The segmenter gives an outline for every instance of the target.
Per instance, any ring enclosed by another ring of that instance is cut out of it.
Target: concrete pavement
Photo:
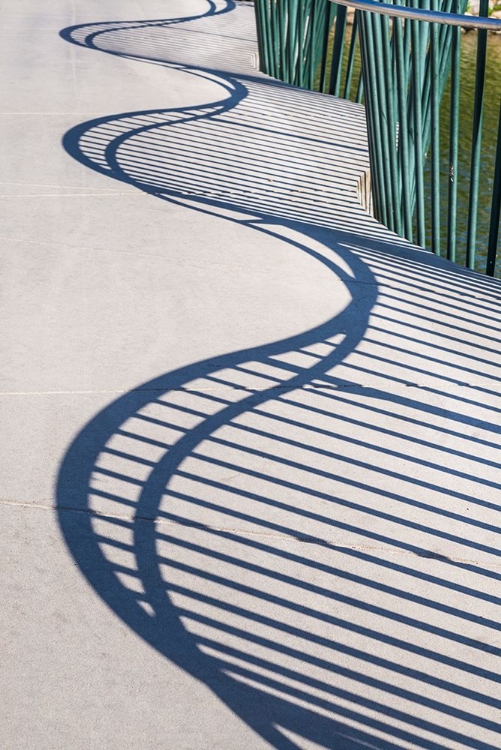
[[[360,106],[280,85],[257,73],[253,9],[248,3],[153,0],[30,4],[8,0],[2,4],[1,150],[2,378],[0,399],[2,475],[2,746],[11,750],[265,749],[500,748],[499,513],[501,503],[500,285],[412,247],[377,224],[359,202],[368,166],[363,114]]]

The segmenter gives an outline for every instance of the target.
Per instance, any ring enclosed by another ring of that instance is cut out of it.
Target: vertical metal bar
[[[408,179],[410,194],[410,207],[413,218],[413,236],[415,236],[415,222],[416,186],[415,159],[414,143],[415,139],[414,130],[415,126],[413,110],[411,61],[412,44],[411,43],[411,23],[409,19],[403,20],[403,53],[402,57],[404,74],[406,83],[407,93],[406,115],[404,120],[401,121],[401,127],[405,129],[409,147],[408,153],[409,165]],[[412,0],[408,0],[412,6]]]
[[[440,256],[440,217],[441,213],[440,198],[440,97],[439,42],[439,30],[436,23],[430,23],[430,85],[431,107],[431,251]],[[438,3],[434,0],[432,4],[432,9],[437,10]]]
[[[258,43],[259,65],[259,69],[263,72],[268,72],[269,66],[267,43],[266,37],[268,29],[268,24],[264,21],[263,6],[263,0],[255,0],[256,26],[257,39]]]
[[[314,40],[314,47],[312,50],[314,71],[313,72],[313,83],[311,88],[318,90],[321,72],[320,67],[320,63],[323,58],[324,50],[324,28],[327,11],[327,7],[332,5],[328,0],[314,0],[316,5],[315,20],[315,25],[313,34]]]
[[[354,67],[355,56],[357,47],[358,35],[358,12],[355,12],[351,32],[351,36],[347,64],[345,84],[342,98],[349,99],[351,90]]]
[[[496,152],[493,189],[490,222],[488,244],[486,268],[486,274],[490,276],[494,276],[495,269],[501,209],[501,106],[500,108]]]
[[[284,41],[286,30],[286,14],[285,12],[286,8],[284,0],[276,0],[275,4],[276,6],[276,12],[278,35],[278,55],[280,75],[281,80],[288,82],[291,82],[289,78],[287,64],[287,58],[285,50]]]
[[[437,67],[438,73],[437,88],[438,98],[441,102],[450,69],[451,59],[450,51],[451,45],[452,31],[453,27],[447,24],[442,24],[437,26],[438,30],[436,44],[438,64]],[[423,140],[425,147],[429,142],[431,134],[431,39],[430,42],[430,53],[427,57],[427,67],[424,76],[423,103],[423,111],[424,133]],[[430,8],[434,10],[440,10],[443,12],[451,12],[452,8],[452,4],[456,0],[431,0]],[[461,0],[461,5],[465,7],[467,0]]]
[[[376,131],[377,92],[375,87],[374,74],[374,60],[369,47],[369,41],[371,37],[370,18],[370,12],[360,12],[360,45],[362,60],[362,73],[365,83],[366,96],[365,100],[369,147],[369,156],[371,171],[371,191],[375,218],[382,221],[383,215],[383,207],[385,202],[383,181],[381,177],[382,171],[380,160],[380,153]]]
[[[420,246],[425,247],[426,243],[425,232],[424,187],[423,160],[422,109],[422,62],[421,55],[422,35],[419,27],[420,21],[411,20],[411,72],[412,82],[411,91],[413,108],[414,132],[414,157],[416,181],[416,227],[417,241]]]
[[[331,74],[328,93],[337,96],[339,95],[344,44],[347,11],[346,6],[339,5],[337,11],[336,22],[334,34],[331,70]]]
[[[452,64],[451,77],[450,100],[449,145],[449,171],[448,194],[447,241],[447,258],[452,261],[456,261],[456,244],[458,177],[459,124],[460,86],[460,54],[461,30],[458,26],[452,29]]]
[[[365,60],[364,71],[367,113],[371,131],[371,139],[373,158],[375,168],[371,177],[371,185],[373,182],[378,200],[374,204],[376,218],[387,226],[390,226],[387,162],[385,164],[384,143],[381,134],[381,129],[382,108],[383,104],[380,100],[379,93],[381,81],[379,71],[382,67],[377,65],[376,59],[374,37],[374,14],[367,11],[364,15]]]
[[[286,49],[288,62],[288,76],[291,82],[296,82],[297,74],[298,45],[297,30],[297,24],[298,4],[297,0],[288,0],[287,31]]]
[[[277,0],[268,0],[267,5],[267,18],[269,26],[269,47],[270,69],[269,74],[274,77],[278,77],[277,52],[277,44],[275,28],[275,24],[274,5]]]
[[[477,53],[473,122],[470,180],[470,186],[468,212],[468,224],[466,250],[466,265],[470,268],[475,268],[475,253],[478,212],[478,199],[481,155],[482,130],[484,103],[484,92],[486,61],[487,30],[477,30]],[[488,16],[489,0],[480,0],[480,16]]]
[[[325,0],[311,0],[310,7],[308,13],[309,17],[304,44],[305,58],[305,73],[302,85],[310,90],[314,90],[315,78],[318,66],[320,45],[319,42],[319,17]]]
[[[272,42],[272,70],[271,75],[276,78],[281,78],[280,63],[280,42],[278,25],[277,6],[278,0],[270,0],[270,34]]]
[[[386,216],[386,226],[395,231],[396,227],[395,204],[395,192],[392,178],[391,159],[392,124],[390,111],[391,77],[386,70],[382,34],[382,23],[384,19],[381,15],[371,14],[372,26],[372,32],[374,43],[376,78],[378,90],[378,123],[379,137],[381,144],[383,176],[386,198],[385,212]]]
[[[423,123],[425,125],[427,121],[427,106],[429,101],[430,67],[429,55],[427,54],[429,45],[430,29],[431,24],[428,22],[419,23],[419,33],[420,45],[419,54],[421,62],[421,95]],[[417,7],[425,9],[430,9],[430,0],[421,0],[419,3],[414,0],[413,7]]]
[[[280,4],[281,15],[282,19],[281,24],[282,29],[280,46],[281,48],[282,62],[284,71],[283,74],[285,79],[293,84],[293,77],[294,73],[293,68],[291,65],[291,59],[290,50],[294,48],[294,41],[291,37],[290,30],[291,17],[290,16],[290,5],[295,0],[281,0]]]
[[[300,0],[299,12],[297,17],[298,21],[297,28],[297,46],[298,50],[297,63],[297,80],[300,82],[303,76],[304,65],[303,42],[305,34],[306,22],[306,12],[304,0]]]
[[[379,19],[381,28],[381,38],[384,76],[384,89],[383,93],[385,98],[387,118],[384,124],[386,133],[388,152],[389,174],[391,185],[390,199],[392,203],[391,208],[393,219],[391,228],[398,234],[402,236],[402,211],[400,185],[398,174],[397,131],[396,103],[392,54],[389,29],[389,20],[387,16],[381,15]]]
[[[363,75],[360,75],[355,99],[356,103],[361,103],[363,99],[364,95],[364,90]]]
[[[314,79],[316,68],[316,57],[315,53],[316,43],[316,25],[318,0],[313,0],[311,5],[310,20],[308,29],[307,48],[306,54],[307,60],[307,75],[305,84],[310,90],[313,89]]]
[[[269,0],[257,0],[255,8],[256,20],[256,26],[261,32],[263,43],[263,54],[260,58],[260,70],[268,75],[272,75],[273,66],[272,57],[273,57],[270,20],[270,5]]]
[[[328,1],[325,18],[325,23],[323,31],[323,45],[321,65],[320,82],[319,88],[321,92],[325,92],[327,84],[327,72],[328,66],[327,66],[329,46],[329,38],[332,25],[335,17],[337,6]]]
[[[395,59],[397,95],[399,124],[398,141],[398,150],[400,173],[403,227],[404,235],[409,241],[413,242],[413,226],[410,187],[409,144],[409,132],[407,126],[407,98],[408,84],[404,54],[402,19],[394,18],[393,23],[393,36]]]
[[[310,40],[312,32],[312,8],[314,0],[303,0],[304,4],[303,7],[304,27],[303,34],[299,40],[299,47],[301,55],[301,73],[297,81],[297,85],[306,89],[309,78],[309,69],[310,61],[309,56]]]

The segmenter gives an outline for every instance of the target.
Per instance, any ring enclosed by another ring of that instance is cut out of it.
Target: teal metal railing
[[[408,0],[408,4],[367,0],[340,0],[336,5],[326,0],[255,0],[263,71],[275,77],[300,86],[360,100],[365,103],[371,168],[371,187],[375,217],[398,234],[449,259],[491,275],[495,275],[501,207],[501,101],[491,102],[485,85],[491,30],[501,31],[501,20],[488,18],[489,0],[481,0],[479,17],[463,16],[467,0]],[[463,28],[475,29],[475,52],[466,75],[462,58]],[[497,127],[484,131],[486,100],[489,108],[496,107]],[[348,28],[346,6],[356,11],[352,25]],[[356,59],[361,58],[362,81],[353,87],[359,68]]]
[[[255,0],[261,71],[275,78],[305,88],[361,101],[362,93],[358,45],[358,18],[353,19],[345,6],[335,4],[327,0]]]

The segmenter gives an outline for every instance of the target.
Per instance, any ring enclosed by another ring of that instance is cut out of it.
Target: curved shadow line
[[[352,326],[343,345],[320,366],[300,374],[279,389],[275,387],[256,394],[228,407],[185,435],[153,469],[145,484],[138,503],[133,526],[135,551],[139,574],[149,602],[156,613],[154,618],[145,613],[134,596],[119,582],[104,555],[92,527],[93,514],[89,507],[88,493],[90,478],[101,450],[126,420],[152,400],[152,393],[181,389],[185,383],[223,368],[227,369],[250,360],[262,360],[274,355],[301,347],[345,331],[353,302],[341,315],[307,332],[261,347],[256,347],[201,361],[154,379],[118,399],[93,418],[73,441],[61,465],[57,486],[59,525],[72,555],[89,582],[116,614],[164,656],[205,684],[237,715],[277,749],[290,750],[296,747],[271,725],[263,726],[262,719],[242,708],[255,700],[253,689],[244,687],[222,671],[218,660],[201,652],[194,637],[186,631],[179,618],[179,612],[166,595],[170,583],[161,577],[156,561],[156,527],[150,521],[156,517],[159,504],[169,479],[200,442],[236,416],[281,394],[295,390],[344,359],[363,337],[367,320],[360,311],[358,331]],[[294,719],[298,732],[306,725],[315,727],[322,737],[334,731],[332,722],[311,711],[294,706]],[[274,713],[277,719],[283,714],[283,724],[291,725],[291,708],[289,703],[275,698]],[[371,293],[369,298],[364,284],[365,310],[369,315],[378,287],[369,282]],[[350,730],[340,724],[335,731],[349,738]],[[67,510],[84,511],[76,528],[74,515]],[[360,730],[353,734],[354,749],[359,748]],[[318,260],[337,272],[336,266],[317,256]],[[304,246],[304,251],[316,257],[312,250]],[[361,269],[367,281],[366,267]]]
[[[94,24],[87,23],[74,25],[63,29],[59,32],[59,36],[65,41],[76,45],[103,51],[95,45],[95,39],[100,35],[117,30],[109,27],[117,25],[122,28],[125,23],[128,30],[141,29],[155,26],[174,25],[202,19],[228,13],[234,10],[236,6],[235,0],[221,0],[224,6],[218,9],[214,0],[205,0],[210,8],[206,12],[198,15],[172,18],[151,19],[147,21],[142,20],[120,21],[107,21]],[[73,37],[74,32],[90,27],[104,27],[85,36],[85,42],[80,42]],[[125,55],[117,52],[107,51],[109,54],[113,54],[120,57],[125,57]]]
[[[92,419],[75,438],[62,463],[57,485],[59,524],[70,551],[88,580],[108,605],[132,628],[163,655],[204,683],[253,729],[278,749],[289,750],[296,747],[270,724],[265,726],[249,705],[255,697],[256,689],[237,682],[223,671],[222,661],[199,650],[200,639],[187,632],[180,619],[180,612],[165,593],[168,582],[162,577],[157,563],[155,518],[166,486],[181,464],[205,440],[217,430],[240,415],[282,394],[301,388],[342,362],[364,337],[370,312],[377,298],[377,285],[374,276],[365,263],[347,250],[337,245],[336,252],[349,266],[352,276],[306,245],[283,237],[268,225],[283,223],[253,210],[248,220],[226,219],[239,224],[247,225],[299,248],[329,268],[350,290],[353,299],[341,314],[310,330],[273,343],[207,359],[153,379],[116,400]],[[133,523],[134,545],[140,578],[144,585],[146,596],[154,611],[153,617],[139,606],[137,597],[120,583],[100,548],[98,539],[92,527],[93,512],[89,505],[88,490],[97,459],[102,449],[128,418],[152,401],[152,393],[182,389],[190,381],[218,370],[235,367],[250,360],[266,362],[272,356],[305,347],[340,333],[345,335],[344,341],[336,350],[312,367],[299,372],[280,387],[273,386],[228,406],[185,434],[154,466],[141,491]],[[112,119],[105,117],[78,126],[67,133],[63,141],[66,150],[86,166],[166,200],[186,197],[182,193],[143,185],[124,172],[117,158],[117,150],[126,139],[159,125],[147,125],[116,137],[106,148],[107,170],[92,161],[78,149],[79,140],[85,132]],[[370,741],[373,747],[380,746],[373,735],[347,727],[296,705],[291,717],[291,703],[273,696],[274,714],[278,724],[282,715],[283,725],[301,732],[306,722],[311,730],[310,739],[322,739],[334,732],[345,741],[344,748],[360,748]],[[219,82],[231,96],[203,106],[212,109],[210,113],[188,115],[189,121],[203,119],[232,108],[248,94],[245,87],[228,76]],[[236,208],[230,203],[191,195],[189,199],[201,205],[195,209],[217,215],[217,207]],[[419,738],[405,731],[390,727],[394,736],[415,741]],[[286,221],[287,225],[308,236],[308,224]],[[167,110],[150,110],[150,114],[187,111],[187,107]],[[375,720],[368,725],[389,731],[388,727]],[[148,112],[121,114],[121,118],[148,114]],[[82,511],[78,524],[70,511]],[[389,750],[396,746],[386,740],[383,746]],[[95,32],[88,46],[94,46]],[[238,213],[246,213],[239,205]],[[266,220],[268,226],[258,225]]]
[[[279,232],[256,223],[256,212],[247,220],[228,219],[238,224],[250,225],[262,233],[276,237],[298,248],[326,266],[349,287],[353,299],[341,314],[310,330],[276,342],[204,360],[151,380],[109,405],[87,424],[74,440],[62,462],[57,485],[59,523],[68,547],[83,573],[98,593],[124,621],[163,655],[203,682],[239,716],[276,747],[285,750],[295,747],[270,725],[263,727],[261,719],[242,709],[248,701],[242,698],[241,692],[254,692],[222,673],[217,659],[200,652],[193,636],[188,633],[180,621],[177,609],[171,605],[165,594],[166,583],[155,568],[155,525],[144,521],[155,517],[165,486],[180,464],[199,444],[217,429],[240,414],[281,394],[301,387],[342,361],[357,345],[365,333],[369,314],[377,296],[377,283],[367,266],[349,251],[336,246],[336,251],[350,267],[351,275],[323,256],[300,242],[283,238]],[[299,373],[280,388],[272,387],[231,405],[185,435],[153,469],[138,502],[134,524],[135,548],[140,576],[155,614],[154,620],[140,607],[137,601],[118,581],[102,552],[92,528],[93,512],[89,509],[88,487],[99,453],[123,422],[151,401],[152,393],[179,389],[194,379],[223,368],[227,369],[250,360],[266,360],[272,356],[300,348],[340,333],[346,334],[344,341],[336,350],[309,369]],[[78,145],[83,133],[112,119],[104,117],[76,126],[64,136],[64,147],[72,156],[91,168],[165,199],[166,191],[139,184],[120,168],[116,155],[117,149],[132,132],[121,134],[106,147],[106,159],[111,171],[99,166],[80,151]],[[193,120],[211,116],[216,106],[218,113],[232,109],[248,93],[243,85],[233,80],[220,83],[232,96],[207,105],[211,113],[188,116]],[[333,730],[332,721],[295,706],[297,729],[305,722],[324,725],[323,733]],[[287,714],[286,724],[291,725],[290,704],[276,699],[276,714]],[[201,210],[217,215],[217,208],[222,203],[200,198]],[[83,511],[77,535],[71,510]],[[349,736],[351,730],[340,725],[336,732]],[[357,748],[360,734],[357,730],[353,738]],[[299,222],[296,227],[303,232],[308,228]],[[269,220],[264,215],[258,221]],[[281,224],[276,218],[271,224]],[[156,126],[145,126],[141,131]]]

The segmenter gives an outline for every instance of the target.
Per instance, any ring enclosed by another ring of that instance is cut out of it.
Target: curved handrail
[[[372,12],[385,15],[406,18],[421,21],[431,22],[456,26],[490,30],[492,31],[497,30],[501,32],[501,19],[456,14],[419,8],[414,8],[371,0],[328,0],[332,3],[364,11]]]

